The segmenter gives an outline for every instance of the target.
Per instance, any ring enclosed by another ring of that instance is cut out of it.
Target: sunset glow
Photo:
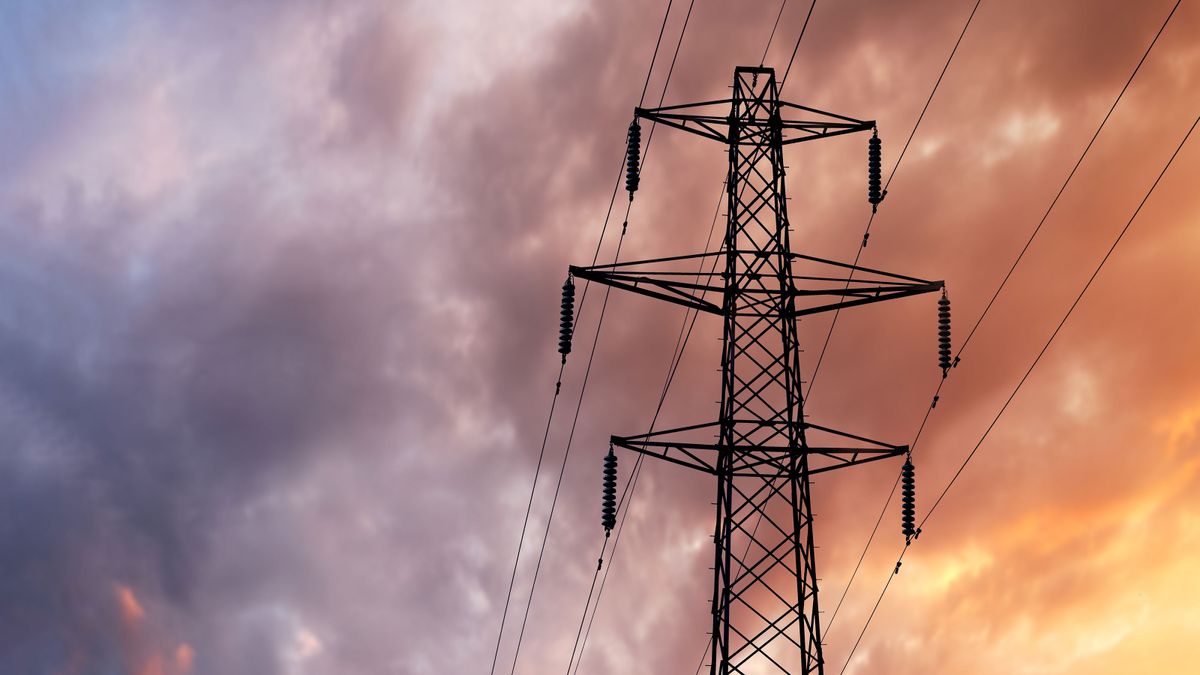
[[[476,675],[489,672],[556,380],[559,294],[570,264],[642,259],[705,251],[729,160],[722,145],[663,127],[653,131],[623,239],[624,190],[604,219],[667,3],[635,0],[313,0],[233,2],[13,0],[0,10],[0,672],[77,675]],[[813,493],[828,673],[852,675],[1195,675],[1200,644],[1200,139],[1190,138],[1041,360],[907,551],[858,647],[854,647],[904,548],[896,496],[832,620],[899,470],[899,461],[819,475]],[[1176,2],[982,0],[873,221],[861,265],[947,282],[958,348],[1017,257]],[[1200,114],[1200,3],[1183,0],[946,381],[915,449],[918,520],[952,480]],[[565,672],[601,550],[601,464],[611,434],[644,434],[652,419],[685,315],[681,308],[592,285],[577,317],[494,672],[519,675]],[[714,482],[666,462],[647,461],[605,551],[603,590],[578,675],[692,674],[705,658],[712,592]],[[884,2],[817,2],[782,92],[783,99],[877,123],[889,177],[975,0]],[[911,444],[938,384],[935,298],[928,295],[843,311],[804,409],[823,424],[899,444]],[[662,92],[690,2],[673,1],[643,106],[725,98],[736,65],[787,67],[811,1],[789,0],[764,56],[781,0],[695,1],[666,92]],[[868,221],[866,133],[786,146],[792,248],[820,258],[854,261]],[[717,418],[721,322],[700,316],[658,419],[659,429]],[[800,320],[801,372],[811,379],[831,317]],[[528,599],[561,469],[562,479],[532,601]],[[618,476],[623,490],[636,457],[621,450]]]

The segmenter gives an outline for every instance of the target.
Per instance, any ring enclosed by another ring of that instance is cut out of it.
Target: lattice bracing
[[[813,475],[903,455],[907,449],[809,422],[803,412],[797,322],[801,316],[942,290],[943,283],[808,256],[791,251],[782,148],[787,144],[870,130],[875,124],[780,101],[774,71],[769,68],[736,68],[732,98],[695,104],[636,110],[637,117],[679,128],[728,145],[727,224],[722,244],[717,252],[570,269],[573,275],[723,317],[722,390],[717,420],[638,436],[612,436],[613,445],[714,475],[717,484],[712,609],[713,640],[711,670],[712,674],[823,673],[811,492]]]

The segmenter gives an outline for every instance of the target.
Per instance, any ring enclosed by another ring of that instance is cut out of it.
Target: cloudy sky
[[[0,672],[75,675],[484,673],[489,671],[559,362],[555,349],[559,290],[567,265],[613,259],[619,222],[600,235],[632,107],[637,104],[667,2],[639,0],[421,0],[163,1],[3,0],[0,20]],[[1183,150],[1072,317],[912,547],[846,673],[1191,673],[1200,657],[1200,358],[1200,273],[1200,148],[1193,139]],[[959,336],[975,321],[1175,2],[984,0],[876,216],[862,264],[948,281]],[[1184,1],[945,386],[917,450],[919,516],[960,466],[1200,111],[1200,6]],[[515,669],[521,674],[565,672],[601,544],[599,466],[609,433],[636,434],[648,426],[684,312],[615,292],[608,304]],[[673,466],[648,463],[638,482],[578,673],[692,673],[707,643],[712,483]],[[891,2],[818,2],[784,91],[785,99],[878,122],[889,171],[972,7],[970,0]],[[898,443],[909,443],[937,384],[933,302],[925,297],[843,313],[807,405],[814,420]],[[725,170],[723,149],[706,140],[661,129],[654,139],[620,256],[627,260],[703,250]],[[793,246],[822,258],[853,259],[867,219],[863,138],[850,137],[788,148]],[[724,97],[735,66],[760,63],[780,2],[697,0],[664,99],[669,103]],[[895,465],[877,465],[820,480],[815,492],[823,607],[840,597],[895,477]],[[585,302],[547,449],[495,672],[509,672],[600,309],[598,292]],[[840,670],[903,545],[894,504],[826,638],[830,669]],[[701,317],[659,421],[680,424],[715,417],[719,325]],[[764,63],[784,69],[810,3],[788,2]],[[658,101],[688,2],[674,2],[646,99]],[[801,322],[810,369],[829,317]]]

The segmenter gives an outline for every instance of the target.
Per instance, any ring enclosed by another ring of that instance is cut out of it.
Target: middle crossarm
[[[570,266],[570,272],[578,278],[622,289],[716,315],[723,315],[725,311],[720,299],[728,287],[736,287],[742,296],[762,296],[762,308],[768,307],[783,291],[745,282],[762,280],[749,271],[730,279],[713,265],[728,255],[723,251],[709,253],[679,256],[588,267]],[[797,268],[803,267],[803,274],[791,274],[794,290],[786,291],[795,298],[793,316],[803,316],[886,300],[939,291],[945,284],[941,281],[931,281],[798,254],[789,254]],[[752,303],[743,305],[742,311],[754,313],[762,310]],[[682,269],[698,263],[700,271]],[[847,279],[846,270],[852,271],[857,278]]]

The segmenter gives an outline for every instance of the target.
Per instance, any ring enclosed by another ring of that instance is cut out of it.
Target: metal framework
[[[874,129],[874,121],[862,121],[780,101],[773,68],[740,67],[735,70],[732,99],[636,110],[636,116],[697,134],[728,145],[727,229],[719,252],[569,269],[573,275],[723,317],[722,390],[718,421],[634,436],[612,436],[613,445],[715,475],[717,481],[711,668],[713,674],[824,673],[818,603],[810,476],[902,455],[908,449],[808,422],[803,411],[797,323],[800,316],[937,291],[944,284],[794,253],[790,248],[783,165],[783,145]],[[707,274],[684,270],[682,265],[723,258],[725,269]],[[783,114],[799,111],[804,119],[784,119]],[[846,273],[855,270],[855,280],[847,285]]]

